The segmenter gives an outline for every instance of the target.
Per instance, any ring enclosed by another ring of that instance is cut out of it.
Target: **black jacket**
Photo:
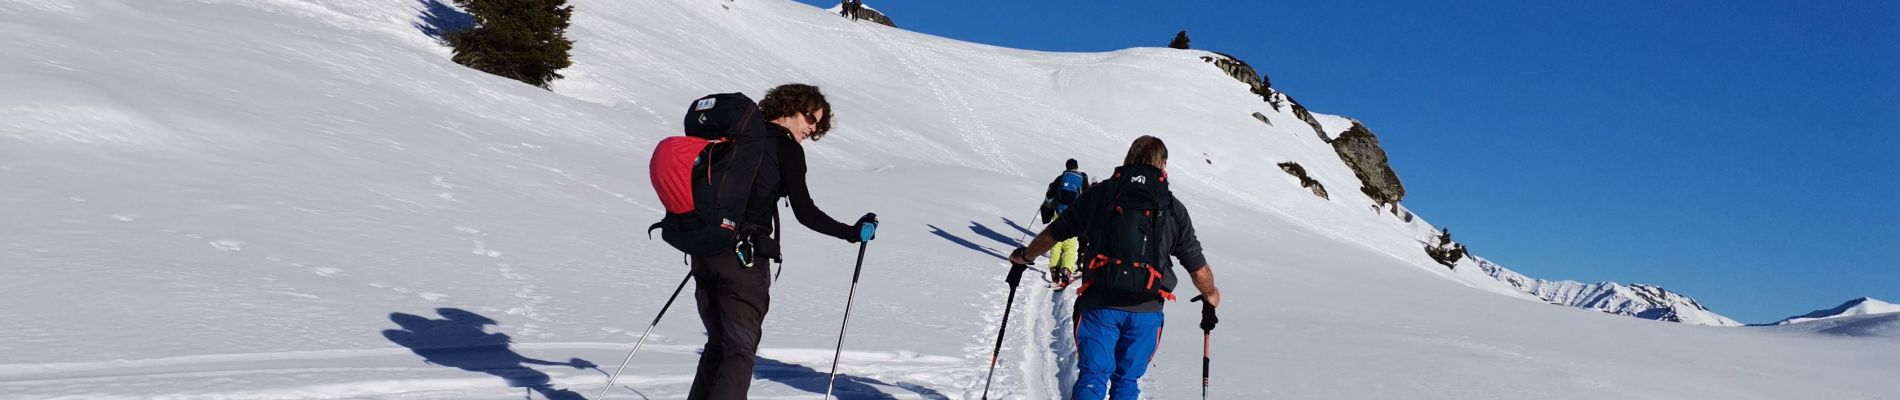
[[[755,240],[762,238],[770,239],[779,209],[776,203],[779,198],[788,198],[796,218],[801,225],[822,234],[855,243],[861,238],[854,226],[839,222],[829,216],[815,205],[806,181],[807,165],[804,151],[788,130],[775,124],[767,123],[766,128],[775,145],[760,148],[764,162],[760,163],[747,205],[743,225],[751,228],[742,235]]]
[[[1175,289],[1177,281],[1172,266],[1177,258],[1185,271],[1192,273],[1205,267],[1207,263],[1187,209],[1177,197],[1170,200],[1172,210],[1167,211],[1168,217],[1164,219],[1160,247],[1162,252],[1173,257],[1162,257],[1160,264],[1162,276],[1160,283],[1163,288],[1171,292]],[[1091,222],[1105,219],[1113,205],[1113,197],[1125,176],[1121,169],[1132,167],[1125,166],[1117,169],[1117,174],[1084,192],[1078,200],[1048,226],[1048,232],[1058,241],[1080,236],[1087,232]],[[1155,300],[1123,304],[1112,303],[1085,290],[1075,303],[1077,310],[1094,308],[1109,307],[1134,312],[1160,312],[1164,306],[1162,300]],[[1085,263],[1093,256],[1094,251],[1085,244],[1079,262]],[[1144,165],[1133,168],[1153,168]]]

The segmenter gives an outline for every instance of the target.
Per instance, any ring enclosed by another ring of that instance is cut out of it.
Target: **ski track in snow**
[[[870,40],[894,55],[912,75],[924,80],[932,93],[950,111],[947,115],[963,140],[983,155],[987,159],[977,164],[966,164],[979,169],[1001,168],[1000,172],[1015,176],[1026,175],[1005,157],[1002,148],[991,135],[992,129],[980,118],[974,118],[976,111],[965,97],[953,86],[946,82],[939,71],[920,60],[920,44],[896,43],[889,34],[877,32],[878,26],[867,26],[867,30],[877,37]]]

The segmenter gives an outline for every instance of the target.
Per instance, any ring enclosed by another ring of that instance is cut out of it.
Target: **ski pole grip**
[[[1006,277],[1006,281],[1012,288],[1017,286],[1020,282],[1024,271],[1028,269],[1028,266],[1024,264],[1012,264],[1011,269]]]

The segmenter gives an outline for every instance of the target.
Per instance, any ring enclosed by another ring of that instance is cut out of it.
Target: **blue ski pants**
[[[1135,400],[1140,396],[1138,381],[1144,374],[1158,346],[1164,320],[1162,312],[1132,312],[1109,308],[1078,309],[1075,318],[1075,338],[1077,343],[1079,375],[1072,389],[1073,400],[1100,400],[1106,398],[1121,400]]]

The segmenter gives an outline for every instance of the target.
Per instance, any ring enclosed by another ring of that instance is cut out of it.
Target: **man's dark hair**
[[[761,110],[768,121],[791,116],[798,116],[802,118],[807,114],[814,114],[822,110],[826,115],[816,123],[814,132],[808,137],[816,142],[830,130],[835,113],[818,87],[810,85],[793,83],[782,85],[768,90],[760,103]]]
[[[1065,165],[1067,169],[1071,170],[1075,170],[1079,168],[1079,165],[1076,159],[1068,159]]]
[[[1144,135],[1136,139],[1132,144],[1124,161],[1124,165],[1146,164],[1160,169],[1166,162],[1168,158],[1168,152],[1164,142],[1156,137]]]

